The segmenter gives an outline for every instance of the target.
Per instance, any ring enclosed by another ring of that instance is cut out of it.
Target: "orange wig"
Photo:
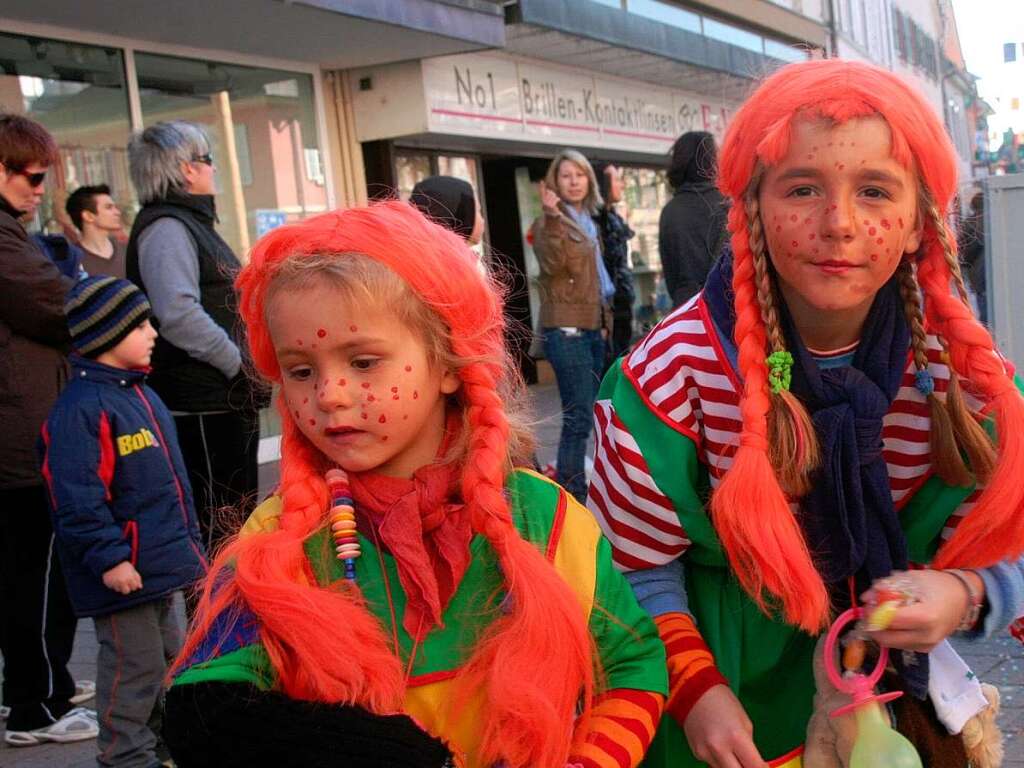
[[[946,220],[957,185],[956,154],[934,110],[917,92],[892,73],[867,64],[832,59],[787,65],[767,79],[738,111],[726,135],[720,155],[720,187],[733,201],[729,218],[733,255],[738,368],[744,382],[741,400],[743,430],[734,461],[711,500],[712,516],[731,563],[743,587],[765,609],[767,598],[780,607],[787,621],[814,632],[829,618],[828,596],[779,480],[807,457],[798,455],[788,468],[770,458],[776,441],[769,439],[770,417],[788,411],[788,444],[806,447],[806,414],[793,398],[775,400],[769,389],[766,356],[780,342],[773,318],[757,199],[757,188],[764,168],[780,162],[788,152],[794,120],[823,119],[839,124],[855,118],[881,117],[890,127],[893,159],[916,174],[919,182],[919,215],[923,221],[923,243],[912,260],[909,253],[899,271],[906,310],[913,329],[915,365],[925,367],[924,326],[937,334],[948,351],[952,383],[946,404],[931,400],[933,424],[946,425],[952,450],[939,450],[933,426],[932,460],[945,478],[936,456],[950,454],[960,463],[960,447],[970,456],[974,479],[988,480],[976,506],[937,553],[934,567],[984,567],[1024,552],[1024,486],[1019,479],[1024,471],[1024,403],[995,350],[990,334],[973,316],[963,297],[951,294],[951,284],[963,289],[955,248]],[[986,441],[974,416],[951,402],[958,397],[957,373],[985,400],[998,432],[997,451]]]
[[[399,277],[412,297],[441,319],[449,335],[444,344],[454,358],[461,360],[459,400],[463,410],[465,455],[461,465],[461,488],[474,531],[486,537],[497,554],[509,596],[506,608],[476,645],[456,684],[456,704],[482,692],[480,763],[504,761],[510,766],[563,766],[569,752],[575,708],[581,697],[589,708],[596,673],[586,619],[573,592],[534,546],[522,539],[513,524],[504,486],[509,464],[509,424],[499,392],[506,375],[502,303],[498,289],[477,268],[475,255],[458,236],[431,222],[409,204],[391,201],[326,214],[272,231],[257,243],[236,284],[256,368],[271,382],[282,379],[265,318],[268,294],[281,267],[297,260],[364,258],[382,265]],[[188,658],[219,614],[247,605],[260,620],[260,635],[283,691],[293,698],[331,703],[354,703],[383,714],[401,709],[405,683],[400,665],[376,619],[366,609],[357,586],[318,587],[311,578],[302,542],[325,524],[329,500],[324,471],[330,466],[303,436],[281,400],[283,430],[280,495],[284,506],[276,532],[236,538],[217,555],[206,583],[193,628],[180,658]],[[286,287],[273,300],[287,300]]]

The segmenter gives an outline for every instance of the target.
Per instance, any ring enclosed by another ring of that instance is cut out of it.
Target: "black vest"
[[[216,216],[213,197],[206,195],[169,195],[166,199],[145,205],[136,217],[132,229],[126,255],[126,277],[148,293],[139,268],[138,239],[146,228],[158,219],[168,217],[180,221],[188,230],[196,244],[198,252],[200,304],[206,313],[235,340],[246,357],[237,314],[237,304],[233,283],[241,264],[228,244],[215,231],[214,224]],[[238,388],[246,389],[244,382],[231,382],[216,368],[192,357],[185,351],[159,336],[154,349],[149,383],[172,411],[195,412],[228,410],[239,404],[239,393],[231,391]]]

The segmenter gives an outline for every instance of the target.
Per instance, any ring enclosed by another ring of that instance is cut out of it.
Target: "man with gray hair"
[[[206,548],[211,553],[220,539],[233,532],[230,523],[216,520],[216,510],[229,509],[233,518],[242,519],[257,492],[258,409],[261,405],[245,374],[244,363],[247,356],[239,325],[233,282],[241,263],[216,230],[214,163],[208,138],[201,126],[185,121],[159,122],[134,135],[128,146],[130,173],[142,207],[132,227],[126,258],[127,276],[149,296],[160,333],[153,355],[150,383],[174,414],[179,440],[195,496],[196,508]]]

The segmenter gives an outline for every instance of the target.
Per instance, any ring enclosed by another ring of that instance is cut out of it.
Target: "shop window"
[[[659,221],[661,210],[670,198],[671,194],[665,171],[648,168],[623,166],[624,202],[619,205],[620,212],[636,235],[629,241],[630,259],[636,292],[634,315],[637,325],[634,331],[639,333],[656,322],[672,307],[664,286],[658,243]]]
[[[400,154],[395,157],[395,175],[397,190],[400,199],[408,200],[413,188],[418,182],[431,175],[431,159],[429,155],[423,154],[410,155]]]
[[[763,53],[763,37],[740,28],[705,17],[703,21],[703,29],[705,36],[759,53]]]
[[[321,152],[316,123],[312,76],[306,74],[138,52],[135,57],[143,121],[146,127],[160,121],[182,119],[202,124],[210,137],[217,171],[217,202],[221,233],[242,258],[260,232],[260,221],[295,221],[327,210],[327,195],[320,163],[310,164],[308,151]]]
[[[701,16],[672,4],[658,0],[627,0],[627,8],[629,12],[644,17],[672,26],[701,34]]]
[[[55,136],[60,152],[60,162],[48,175],[44,200],[29,228],[57,233],[74,231],[62,207],[67,194],[82,185],[108,184],[115,200],[123,207],[132,205],[134,196],[128,173],[126,147],[131,130],[122,53],[117,49],[0,33],[0,111],[26,115],[42,124]]]
[[[808,59],[808,50],[805,48],[795,47],[769,38],[765,38],[764,43],[764,51],[767,56],[788,62],[793,62],[804,61]]]

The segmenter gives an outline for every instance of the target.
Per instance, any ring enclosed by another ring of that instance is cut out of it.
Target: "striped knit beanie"
[[[107,276],[97,276],[83,278],[69,292],[64,307],[73,346],[76,352],[85,357],[95,358],[118,345],[123,339],[151,315],[151,306],[145,294],[130,281]]]

